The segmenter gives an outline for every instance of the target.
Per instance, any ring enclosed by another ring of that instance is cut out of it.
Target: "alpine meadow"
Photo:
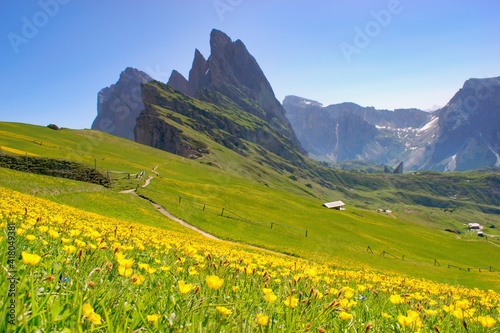
[[[500,333],[500,78],[490,74],[494,67],[488,56],[499,52],[490,35],[498,26],[494,2],[469,5],[447,1],[425,6],[411,1],[335,2],[314,5],[236,1],[156,2],[105,2],[94,5],[58,0],[41,0],[33,4],[9,4],[9,31],[3,31],[13,51],[6,55],[0,101],[0,332],[70,333],[74,332],[269,333]],[[338,101],[345,95],[364,104],[371,97],[380,107]],[[221,26],[244,40],[234,39],[214,26]],[[210,32],[207,46],[201,43],[201,33]],[[165,72],[162,66],[166,63],[180,67]],[[445,12],[443,2],[454,8]]]

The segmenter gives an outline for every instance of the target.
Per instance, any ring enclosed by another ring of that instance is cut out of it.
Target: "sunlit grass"
[[[12,296],[2,297],[0,331],[117,332],[341,332],[496,332],[499,328],[500,296],[497,292],[463,288],[395,275],[375,273],[352,266],[343,269],[327,262],[320,264],[307,260],[262,252],[236,245],[106,217],[61,205],[0,187],[1,249],[8,249],[8,244],[15,244],[14,269],[4,268],[1,275],[15,277],[17,284]],[[0,285],[2,295],[9,295],[9,280],[4,278]],[[9,304],[15,303],[15,317],[9,325]],[[1,251],[2,262],[8,262],[8,251]]]

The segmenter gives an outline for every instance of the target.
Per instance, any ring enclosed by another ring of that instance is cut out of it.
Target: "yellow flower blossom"
[[[75,239],[74,242],[76,246],[80,248],[84,248],[86,246],[86,242],[82,241],[78,239]]]
[[[161,315],[157,314],[152,314],[154,315],[147,315],[146,318],[148,322],[155,323],[161,318]]]
[[[56,239],[60,237],[60,234],[56,231],[52,229],[51,229],[47,231],[49,232],[48,233],[50,237]]]
[[[133,269],[125,266],[119,265],[118,268],[119,275],[126,277],[128,277],[132,275],[133,273]]]
[[[217,306],[216,309],[218,312],[224,316],[232,314],[232,311],[229,309],[223,306]]]
[[[119,259],[117,260],[119,265],[126,268],[131,268],[133,266],[134,262],[134,260],[132,259],[128,259],[122,258],[124,259]]]
[[[81,230],[73,229],[69,231],[69,235],[73,237],[76,237],[80,235],[81,234]]]
[[[48,227],[43,225],[44,226],[39,226],[38,229],[39,231],[44,233],[48,231],[49,229]]]
[[[98,325],[102,324],[101,316],[96,313],[95,314],[93,307],[89,304],[87,303],[82,306],[82,311],[85,317],[89,320],[94,324]]]
[[[353,315],[349,313],[342,311],[339,314],[339,318],[346,321],[351,320],[353,317]]]
[[[437,315],[438,313],[438,311],[433,309],[424,309],[424,311],[427,315],[432,316]]]
[[[133,284],[138,285],[142,284],[144,282],[145,278],[145,277],[139,274],[134,274],[131,278]]]
[[[268,293],[264,294],[264,298],[267,302],[272,303],[273,303],[277,300],[277,296],[275,294],[271,292],[272,293]]]
[[[23,263],[29,265],[34,266],[38,265],[41,260],[41,258],[39,255],[35,254],[31,254],[23,250],[21,254]]]
[[[178,288],[180,293],[182,294],[186,294],[190,292],[194,288],[193,284],[186,284],[183,279],[178,282]]]
[[[267,326],[269,322],[269,316],[265,315],[261,313],[260,313],[256,315],[256,320],[259,325],[263,326]]]
[[[404,298],[397,294],[392,294],[389,299],[391,303],[396,304],[400,304],[405,303],[405,302]]]
[[[209,288],[212,289],[220,289],[222,286],[224,282],[224,279],[222,279],[215,275],[211,275],[206,277],[206,282]]]
[[[292,296],[288,296],[284,302],[285,306],[289,307],[294,308],[298,307],[298,299],[296,297]]]
[[[75,252],[76,252],[76,247],[72,245],[67,245],[63,246],[63,251],[67,252],[67,253],[71,254]]]
[[[385,312],[382,312],[382,317],[388,319],[392,318],[394,317],[389,314]]]
[[[480,324],[484,327],[486,328],[490,328],[494,326],[496,322],[497,321],[493,318],[489,316],[479,316],[477,319]]]
[[[399,324],[406,327],[411,327],[415,329],[420,329],[423,325],[418,312],[417,312],[413,310],[408,310],[407,312],[407,316],[402,315],[398,315],[397,319]]]
[[[36,240],[36,236],[31,234],[28,235],[27,236],[26,234],[25,239],[29,241],[33,241]]]

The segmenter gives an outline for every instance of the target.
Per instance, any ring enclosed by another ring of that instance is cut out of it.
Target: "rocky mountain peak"
[[[285,114],[284,108],[276,98],[271,86],[254,57],[249,52],[241,40],[232,41],[230,37],[221,31],[213,29],[210,35],[210,43],[211,53],[207,61],[200,52],[196,50],[187,85],[178,74],[173,72],[168,84],[175,89],[189,96],[216,103],[219,93],[232,101],[245,111],[254,115],[268,122],[272,128],[289,139],[298,150],[303,151],[299,142]],[[203,93],[205,89],[216,93],[215,95]]]
[[[208,74],[207,71],[209,67],[207,60],[203,56],[198,49],[196,49],[192,67],[189,73],[189,77],[190,91],[188,95],[194,95],[195,92],[203,88],[205,85],[206,80],[205,77]]]
[[[408,170],[460,171],[489,166],[500,166],[500,89],[500,77],[481,79],[468,79],[462,87],[444,107],[431,113],[416,109],[377,110],[372,107],[362,107],[353,103],[343,103],[320,107],[312,101],[297,96],[287,96],[283,104],[287,111],[287,116],[303,146],[307,151],[317,156],[335,161],[350,159],[360,160],[380,164],[392,164],[402,160]]]
[[[103,131],[114,135],[134,140],[134,133],[135,121],[137,117],[144,108],[141,95],[141,84],[154,80],[147,74],[141,71],[131,67],[127,67],[124,71],[122,71],[117,82],[99,91],[97,101],[97,116],[93,122],[91,128],[97,130]]]
[[[173,88],[187,95],[191,95],[190,89],[190,85],[187,79],[181,74],[176,70],[173,70],[167,84]]]
[[[128,67],[123,71],[122,71],[119,78],[119,82],[125,85],[131,83],[138,82],[142,83],[147,82],[149,82],[153,80],[148,74],[137,69],[132,67]]]
[[[316,107],[323,107],[323,104],[317,101],[296,96],[292,95],[286,95],[283,101],[283,105],[287,105],[299,107],[307,107],[311,106]]]

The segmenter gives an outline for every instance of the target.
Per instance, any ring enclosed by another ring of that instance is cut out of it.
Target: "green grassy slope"
[[[102,133],[88,130],[65,130],[55,131],[44,127],[11,123],[0,123],[0,145],[5,152],[12,151],[66,159],[92,165],[103,171],[111,170],[135,173],[145,169],[147,176],[155,176],[149,187],[139,189],[139,193],[161,204],[173,214],[202,229],[223,238],[251,244],[316,260],[333,262],[337,265],[387,271],[472,287],[500,289],[500,272],[478,272],[478,267],[493,267],[500,270],[499,242],[494,238],[499,236],[500,215],[482,213],[473,203],[483,192],[469,192],[450,199],[447,192],[431,185],[445,183],[450,180],[481,184],[486,177],[497,177],[491,173],[471,173],[438,177],[440,175],[370,175],[348,172],[336,173],[337,183],[332,190],[319,185],[316,178],[304,174],[272,169],[253,160],[246,158],[208,140],[211,150],[210,154],[199,160],[190,160]],[[176,224],[165,221],[150,204],[132,195],[118,194],[116,190],[143,184],[141,180],[116,181],[114,189],[110,190],[93,185],[0,169],[0,185],[101,214],[172,228],[182,228]],[[433,208],[415,205],[411,193],[438,200],[458,200],[468,203],[457,208]],[[467,233],[463,224],[472,221],[497,227],[484,230],[490,237],[482,238]],[[344,200],[347,204],[347,211],[333,211],[320,206],[326,200]],[[394,212],[390,214],[376,212],[377,207],[390,208]],[[461,234],[446,232],[445,228],[462,231]],[[469,272],[448,265],[473,269]],[[258,147],[248,144],[257,153]],[[155,166],[159,177],[152,171]]]

